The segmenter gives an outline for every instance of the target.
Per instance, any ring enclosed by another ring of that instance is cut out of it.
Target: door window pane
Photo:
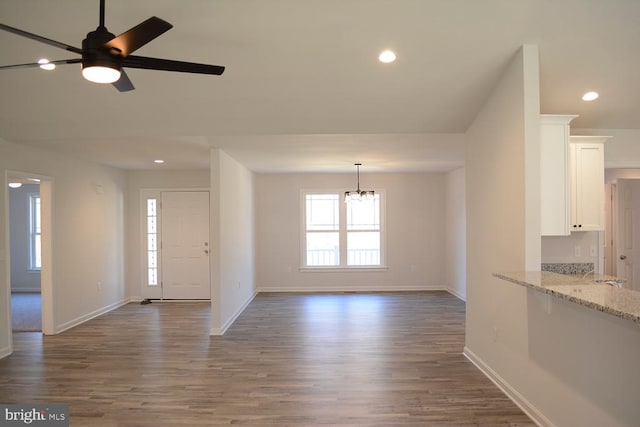
[[[147,200],[147,254],[147,285],[152,286],[158,286],[158,255],[157,232],[157,199],[153,198]]]

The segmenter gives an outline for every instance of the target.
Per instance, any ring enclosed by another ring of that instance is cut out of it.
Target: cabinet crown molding
[[[575,143],[604,143],[614,137],[610,136],[590,135],[570,135],[570,142]]]
[[[576,115],[569,115],[547,114],[541,114],[540,116],[543,123],[548,124],[568,125],[571,121],[580,116]]]

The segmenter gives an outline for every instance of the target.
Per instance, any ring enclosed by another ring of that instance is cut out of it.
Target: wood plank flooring
[[[15,354],[0,361],[0,403],[70,403],[71,426],[206,426],[210,425],[281,426],[532,426],[536,425],[461,354],[464,343],[464,303],[445,292],[414,292],[363,294],[259,294],[223,337],[209,337],[209,303],[155,303],[148,305],[130,304],[54,337],[30,333],[14,334]]]

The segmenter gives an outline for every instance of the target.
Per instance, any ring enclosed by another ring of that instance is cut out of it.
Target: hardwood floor
[[[0,403],[70,403],[71,426],[193,426],[234,424],[256,426],[530,426],[536,425],[461,354],[464,343],[464,303],[445,292],[365,294],[259,294],[223,337],[209,337],[209,303],[155,303],[148,305],[131,304],[53,337],[30,333],[14,334],[15,354],[0,361]]]

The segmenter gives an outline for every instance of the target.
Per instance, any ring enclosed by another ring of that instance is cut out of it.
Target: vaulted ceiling
[[[179,168],[208,168],[208,148],[219,147],[254,171],[352,171],[354,161],[363,162],[369,171],[443,171],[463,164],[462,135],[466,130],[506,66],[523,43],[539,45],[542,113],[580,114],[572,124],[581,128],[640,129],[640,54],[640,1],[634,0],[192,0],[106,0],[106,27],[117,35],[153,15],[169,21],[175,27],[135,53],[141,55],[227,66],[222,77],[131,69],[126,70],[137,90],[121,94],[109,85],[91,84],[82,78],[79,65],[63,65],[49,72],[38,69],[0,70],[0,137],[10,141],[60,150],[125,169]],[[78,47],[86,34],[98,25],[98,0],[1,0],[0,22]],[[76,57],[72,53],[0,31],[0,65]],[[376,59],[382,49],[393,49],[399,58],[393,64],[382,64]],[[588,90],[598,90],[601,98],[586,104],[580,97]],[[162,167],[152,164],[156,157],[167,161]]]

